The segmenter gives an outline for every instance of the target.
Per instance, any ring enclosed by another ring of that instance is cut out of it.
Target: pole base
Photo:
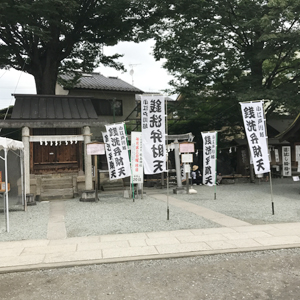
[[[36,203],[35,199],[34,194],[26,194],[26,198],[27,206],[37,205],[36,204]]]
[[[86,190],[84,191],[83,191],[80,199],[79,200],[79,201],[84,202],[96,202],[96,195],[95,190]]]
[[[181,187],[181,188],[178,187],[173,189],[173,194],[186,194],[187,192],[185,188]]]

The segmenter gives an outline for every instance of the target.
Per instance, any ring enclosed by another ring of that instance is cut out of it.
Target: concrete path
[[[63,201],[54,201],[50,202],[50,208],[48,225],[47,234],[47,239],[51,240],[62,239],[66,239],[67,237],[64,218],[65,214],[64,203]]]
[[[61,201],[50,203],[50,215],[48,227],[48,239],[42,240],[28,240],[9,242],[0,242],[0,272],[23,271],[35,269],[82,265],[150,259],[204,255],[224,253],[300,247],[300,223],[292,223],[257,225],[252,225],[197,206],[169,197],[170,203],[198,214],[223,226],[219,228],[180,230],[164,232],[155,232],[109,235],[67,238],[64,222],[64,205]],[[165,200],[166,195],[155,195],[156,199]]]
[[[177,199],[173,197],[162,194],[158,194],[154,195],[151,195],[152,197],[166,202],[169,201],[169,204],[171,204],[175,206],[185,210],[193,213],[207,219],[223,226],[229,227],[232,226],[239,226],[250,225],[252,224],[225,215],[206,208],[199,206],[195,204]]]

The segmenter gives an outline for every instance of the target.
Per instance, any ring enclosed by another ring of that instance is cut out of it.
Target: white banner
[[[283,172],[283,176],[292,176],[291,163],[291,147],[289,146],[283,146],[282,149],[282,154]]]
[[[300,162],[300,145],[295,145],[295,160],[298,162]]]
[[[241,149],[241,153],[242,159],[243,164],[247,164],[247,154],[246,150],[243,149],[242,151]]]
[[[191,171],[190,164],[187,164],[183,163],[185,164],[181,164],[180,168],[181,174],[181,180],[184,181],[186,180],[186,173],[188,173],[188,177],[190,180],[191,176]]]
[[[109,142],[111,149],[112,156],[112,160],[114,163],[115,168],[115,172],[111,174],[110,179],[120,179],[126,177],[131,176],[131,171],[127,143],[124,126],[124,123],[120,123],[122,124],[106,125],[105,124],[106,128]]]
[[[108,136],[106,132],[102,132],[103,140],[105,144],[106,155],[108,164],[109,175],[109,179],[111,180],[116,179],[115,176],[116,172],[115,169],[115,165],[113,159],[111,148],[109,141],[109,140]]]
[[[277,149],[274,150],[275,154],[275,161],[276,163],[280,162],[279,154],[279,150]]]
[[[217,148],[217,132],[207,132],[205,133],[201,133],[203,140],[203,183],[204,185],[213,186],[216,184],[216,170]]]
[[[132,175],[132,182],[135,183],[143,183],[143,169],[142,148],[142,136],[141,132],[131,132],[131,155]]]
[[[245,130],[247,137],[253,163],[255,174],[261,174],[266,173],[270,171],[270,165],[268,152],[267,139],[265,131],[265,124],[263,106],[263,102],[254,102],[252,103],[240,103],[243,117]]]
[[[296,161],[298,165],[297,168],[297,172],[300,172],[300,145],[295,145],[295,161]]]
[[[166,161],[165,138],[165,113],[164,96],[145,96],[141,95],[141,113],[143,153],[144,174],[156,174],[161,173],[166,171]]]

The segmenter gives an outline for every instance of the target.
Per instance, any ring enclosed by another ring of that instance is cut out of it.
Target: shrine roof
[[[278,138],[280,140],[285,140],[283,139],[290,140],[297,140],[299,135],[300,125],[300,114],[298,114],[294,121],[290,124],[291,125],[275,137]]]
[[[90,120],[92,119],[97,120],[97,115],[91,100],[90,98],[82,97],[67,96],[47,95],[28,95],[14,95],[16,99],[14,107],[12,112],[11,119],[14,120],[57,120],[55,119],[64,120]]]

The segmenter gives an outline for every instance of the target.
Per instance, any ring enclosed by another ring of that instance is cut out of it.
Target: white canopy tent
[[[23,158],[24,154],[24,147],[23,142],[14,140],[8,138],[0,137],[0,150],[4,150],[4,157],[0,156],[0,158],[4,160],[5,166],[5,188],[4,207],[6,218],[6,231],[9,232],[9,216],[8,195],[8,181],[7,160],[7,154],[9,150],[20,150],[20,158],[21,174],[22,196],[22,203],[24,207],[24,210],[26,210],[26,200],[25,196],[26,194],[24,190],[25,186],[24,181],[24,162]]]

